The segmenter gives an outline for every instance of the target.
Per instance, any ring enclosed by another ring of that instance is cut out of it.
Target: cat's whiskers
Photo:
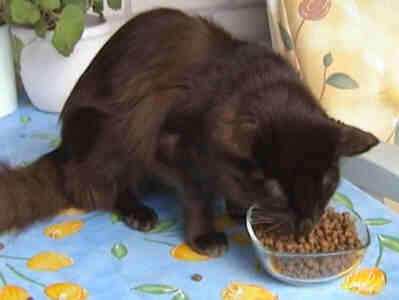
[[[287,223],[283,221],[278,223],[277,223],[271,226],[265,230],[261,231],[264,233],[268,233],[275,230],[279,228],[284,224]]]
[[[263,209],[257,209],[252,216],[251,223],[253,225],[270,225],[268,226],[261,231],[265,233],[266,233],[274,231],[279,229],[284,225],[288,223],[289,221],[288,219],[277,216],[267,210]]]
[[[251,223],[254,224],[268,224],[268,223],[270,224],[275,223],[275,219],[267,217],[259,216],[257,217],[253,216],[255,217],[251,219]]]

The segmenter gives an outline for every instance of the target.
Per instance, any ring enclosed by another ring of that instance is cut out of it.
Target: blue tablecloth
[[[146,234],[130,230],[113,214],[96,212],[88,214],[71,213],[57,216],[45,222],[36,224],[20,234],[5,233],[0,238],[3,247],[0,251],[0,279],[9,286],[0,290],[0,299],[12,300],[23,291],[34,299],[47,299],[48,295],[62,299],[84,299],[83,288],[88,294],[88,299],[98,300],[149,299],[201,299],[206,300],[223,299],[222,292],[229,288],[233,294],[234,287],[243,287],[244,295],[225,299],[271,299],[258,292],[258,298],[249,295],[250,288],[244,284],[254,285],[251,291],[269,291],[281,300],[322,299],[358,299],[362,297],[342,288],[343,279],[322,285],[295,287],[274,280],[260,269],[251,246],[234,238],[233,233],[244,229],[230,224],[222,215],[219,219],[219,226],[225,227],[231,238],[230,249],[224,257],[201,261],[179,260],[185,252],[183,248],[171,252],[174,246],[182,244],[180,212],[172,198],[165,202],[165,195],[152,195],[146,200],[159,214],[162,221],[157,232]],[[399,252],[399,240],[393,239],[399,236],[399,215],[343,179],[338,191],[349,198],[355,209],[363,218],[372,218],[369,223],[388,223],[383,225],[370,226],[372,241],[365,258],[358,270],[374,266],[379,252],[378,234],[382,234],[386,243],[379,268],[387,274],[387,284],[382,291],[374,295],[373,299],[399,299]],[[26,164],[57,145],[59,129],[57,122],[58,115],[41,112],[32,107],[23,96],[17,111],[11,115],[0,119],[0,158],[15,166]],[[75,230],[63,237],[62,227],[58,232],[61,236],[57,239],[47,230],[50,225],[71,221],[77,222],[63,224]],[[55,271],[40,271],[40,261],[42,267],[55,267]],[[195,281],[190,277],[196,273],[202,276],[202,281]],[[76,293],[75,298],[67,298],[67,293]],[[14,292],[14,296],[4,294]]]

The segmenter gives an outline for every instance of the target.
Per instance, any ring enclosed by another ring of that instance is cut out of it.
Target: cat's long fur
[[[227,242],[223,234],[216,233],[211,221],[213,200],[223,197],[232,207],[245,208],[255,202],[276,211],[276,215],[295,216],[295,225],[311,226],[325,206],[326,200],[335,189],[338,179],[337,163],[340,156],[357,154],[367,150],[377,143],[376,137],[329,119],[289,65],[269,49],[233,38],[221,28],[199,17],[190,17],[178,11],[169,9],[157,9],[137,16],[120,29],[101,50],[77,83],[62,111],[62,143],[57,149],[25,168],[13,169],[3,166],[0,176],[0,229],[25,226],[49,216],[68,206],[76,206],[90,210],[119,208],[127,217],[131,216],[130,225],[141,230],[153,228],[157,216],[137,200],[141,195],[141,188],[149,180],[157,180],[178,190],[185,219],[187,242],[199,251],[211,255],[223,254]]]

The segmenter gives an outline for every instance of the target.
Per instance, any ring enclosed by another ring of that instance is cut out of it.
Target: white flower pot
[[[20,63],[21,67],[20,74],[24,87],[31,101],[38,109],[49,112],[60,112],[64,104],[78,80],[102,46],[111,36],[127,19],[119,17],[110,18],[105,22],[101,22],[99,18],[93,15],[87,15],[87,23],[81,39],[76,45],[73,52],[69,57],[65,57],[58,53],[51,43],[52,33],[48,33],[45,39],[37,38],[32,30],[15,27],[11,30],[17,37],[23,41],[24,47],[21,54]]]
[[[17,107],[17,96],[15,76],[10,40],[9,35],[9,29],[7,25],[0,25],[0,92],[0,117],[8,115],[15,111]]]

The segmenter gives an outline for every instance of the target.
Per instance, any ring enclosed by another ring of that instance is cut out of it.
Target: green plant
[[[7,0],[0,0],[0,25],[1,25],[5,23],[4,16],[3,17],[6,1]]]
[[[8,23],[21,26],[27,26],[33,29],[38,37],[45,38],[47,31],[54,31],[51,42],[58,52],[64,56],[69,56],[73,51],[74,47],[81,37],[85,26],[85,14],[90,10],[96,13],[100,18],[104,19],[103,13],[104,5],[104,1],[106,1],[109,7],[116,10],[121,8],[121,0],[5,0],[0,0],[0,24],[2,18]]]

